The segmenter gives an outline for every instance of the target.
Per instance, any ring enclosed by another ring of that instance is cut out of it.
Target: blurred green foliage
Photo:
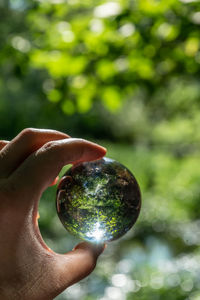
[[[200,187],[200,129],[200,2],[196,0],[123,0],[114,1],[46,0],[35,1],[29,0],[0,0],[0,138],[10,139],[25,127],[39,127],[63,130],[73,136],[79,136],[97,140],[108,148],[108,156],[116,159],[128,167],[136,176],[141,186],[143,198],[143,204],[140,218],[134,228],[124,238],[110,244],[101,258],[95,272],[87,279],[70,288],[56,299],[110,300],[159,299],[200,300],[200,219],[199,215]],[[45,240],[54,250],[64,252],[71,249],[77,241],[62,228],[55,213],[55,186],[44,193],[40,206],[40,227]]]

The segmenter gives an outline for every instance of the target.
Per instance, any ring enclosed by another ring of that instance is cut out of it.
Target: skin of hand
[[[104,156],[106,152],[105,148],[86,140],[81,139],[71,138],[67,134],[52,130],[42,130],[29,128],[24,130],[20,133],[11,141],[0,141],[0,299],[5,300],[52,300],[65,289],[88,275],[92,272],[95,267],[98,256],[102,253],[104,246],[99,244],[99,246],[84,242],[79,244],[71,251],[65,254],[59,254],[48,248],[41,236],[38,226],[37,218],[38,210],[38,202],[44,190],[54,182],[58,174],[64,165],[99,159]]]

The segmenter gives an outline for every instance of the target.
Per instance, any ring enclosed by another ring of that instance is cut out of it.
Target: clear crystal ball
[[[140,212],[141,202],[141,195],[138,183],[135,178],[127,168],[118,162],[108,158],[103,159],[91,162],[86,162],[70,168],[61,179],[57,192],[57,212],[60,219],[65,228],[71,233],[85,240],[95,243],[115,240],[124,235],[133,225],[136,221]]]

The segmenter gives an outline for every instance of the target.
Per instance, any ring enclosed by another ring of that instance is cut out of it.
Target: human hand
[[[4,141],[0,141],[0,299],[7,300],[51,300],[69,286],[87,276],[94,268],[96,264],[96,260],[103,250],[103,246],[95,246],[85,242],[79,244],[71,251],[66,254],[58,254],[52,251],[44,242],[39,231],[37,219],[38,209],[38,202],[44,190],[53,182],[64,165],[84,161],[96,160],[104,156],[106,151],[103,147],[85,140],[68,138],[70,137],[63,133],[51,130],[25,129],[10,142]]]

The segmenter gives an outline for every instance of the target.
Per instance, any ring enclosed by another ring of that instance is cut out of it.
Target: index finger
[[[106,154],[106,149],[100,145],[81,139],[70,138],[57,141],[49,142],[42,147],[26,159],[22,165],[13,173],[11,177],[12,183],[16,186],[16,190],[23,195],[24,200],[20,198],[21,202],[28,201],[35,202],[35,197],[39,198],[41,194],[49,185],[59,173],[63,166],[69,164],[79,163],[84,161],[88,161],[100,159],[102,157]],[[28,199],[24,199],[26,195]]]

